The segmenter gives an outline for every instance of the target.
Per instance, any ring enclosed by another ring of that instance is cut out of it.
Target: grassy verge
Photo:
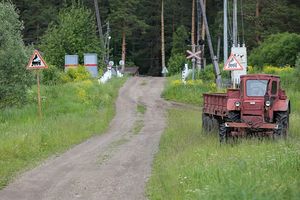
[[[292,106],[292,113],[290,117],[290,134],[287,141],[259,140],[255,139],[251,140],[241,140],[236,144],[230,144],[220,145],[217,134],[208,135],[202,132],[201,121],[201,112],[184,110],[170,110],[168,113],[168,127],[161,139],[160,150],[155,158],[152,175],[148,184],[147,192],[150,199],[254,199],[299,199],[300,193],[300,119],[300,94],[299,87],[295,87],[296,81],[290,81],[297,79],[297,75],[285,68],[280,75],[282,79],[282,84],[286,90]],[[202,105],[202,92],[215,91],[206,85],[190,85],[176,84],[176,80],[180,77],[175,77],[168,78],[168,83],[163,95],[166,99],[186,103]]]
[[[37,117],[36,100],[36,88],[29,92],[29,98],[32,102],[22,108],[17,108],[1,110],[0,115],[0,188],[4,187],[19,171],[33,166],[39,161],[53,154],[61,152],[85,140],[93,135],[104,133],[115,113],[114,103],[118,93],[118,90],[123,83],[125,79],[116,79],[105,85],[100,85],[96,82],[90,81],[86,81],[55,86],[48,86],[42,87],[43,105],[43,117],[40,121]]]
[[[187,81],[186,85],[182,83],[179,76],[171,76],[173,77],[168,77],[168,81],[162,95],[166,100],[178,101],[180,102],[192,104],[197,105],[201,105],[202,103],[202,94],[206,92],[213,92],[217,91],[217,89],[215,83],[203,81],[199,79],[200,80],[192,81]]]
[[[216,135],[208,135],[201,132],[201,113],[196,111],[170,110],[168,113],[168,127],[161,140],[159,153],[156,156],[154,163],[152,176],[148,184],[148,194],[150,199],[261,199],[298,199],[300,195],[300,135],[299,131],[300,127],[299,121],[300,117],[299,113],[293,114],[291,118],[291,137],[286,141],[277,141],[241,140],[238,144],[230,145],[220,145]]]

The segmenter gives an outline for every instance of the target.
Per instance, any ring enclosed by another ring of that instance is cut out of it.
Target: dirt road
[[[73,199],[96,200],[104,199],[115,200],[119,199],[126,200],[137,200],[146,199],[145,194],[145,188],[146,182],[151,173],[151,165],[154,155],[158,148],[160,137],[165,127],[165,103],[160,97],[164,84],[164,78],[133,77],[127,81],[120,91],[116,106],[117,112],[115,117],[111,123],[109,130],[103,135],[94,137],[75,147],[60,156],[49,159],[36,168],[25,173],[7,187],[0,191],[0,200],[21,200],[25,199],[32,200],[64,200]],[[140,112],[137,108],[139,104]],[[146,113],[142,111],[146,108]]]

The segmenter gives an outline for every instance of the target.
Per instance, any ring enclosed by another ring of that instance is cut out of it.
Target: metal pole
[[[200,2],[202,13],[203,18],[205,26],[206,33],[208,45],[209,46],[210,54],[212,61],[213,61],[214,69],[216,77],[216,84],[218,88],[222,88],[221,87],[222,80],[218,63],[214,54],[211,38],[208,25],[206,14],[204,6],[203,0],[200,0]]]
[[[237,22],[237,0],[234,0],[233,5],[233,43],[234,47],[237,47],[238,46],[237,41],[237,35],[238,31]]]
[[[217,48],[217,62],[219,62],[220,58],[220,51],[221,41],[221,37],[222,36],[218,35],[218,39]]]
[[[224,66],[228,58],[228,26],[227,11],[227,0],[224,0],[224,31],[223,29],[224,33],[223,31],[224,41]]]

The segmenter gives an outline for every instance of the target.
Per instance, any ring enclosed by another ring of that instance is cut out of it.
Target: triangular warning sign
[[[224,66],[223,70],[243,70],[243,67],[234,55],[235,54],[231,54],[229,58]]]
[[[46,63],[40,54],[37,50],[35,50],[29,61],[28,66],[27,64],[27,69],[43,69],[48,68],[47,64]]]

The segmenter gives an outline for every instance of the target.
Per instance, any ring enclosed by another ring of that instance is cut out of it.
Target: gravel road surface
[[[48,159],[39,166],[21,175],[4,189],[0,191],[0,200],[67,200],[71,199],[96,200],[108,199],[111,200],[139,200],[146,199],[145,192],[145,186],[148,179],[151,174],[151,166],[154,154],[157,153],[160,137],[165,127],[165,108],[167,105],[160,96],[163,89],[165,80],[164,78],[143,77],[133,77],[128,80],[120,90],[116,105],[116,115],[111,123],[108,131],[103,135],[94,137],[78,145],[61,155]],[[140,111],[146,108],[146,112]],[[137,109],[138,105],[142,109]]]

